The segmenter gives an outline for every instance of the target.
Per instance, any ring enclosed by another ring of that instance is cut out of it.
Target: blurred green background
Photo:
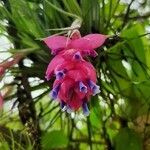
[[[24,54],[24,58],[15,65],[7,70],[4,75],[0,77],[0,89],[4,99],[3,109],[0,110],[0,150],[85,150],[150,150],[150,67],[150,0],[0,0],[0,62],[8,60],[14,55],[20,53]],[[101,88],[101,93],[97,96],[91,98],[90,104],[90,116],[86,117],[82,114],[82,110],[68,114],[61,111],[58,103],[50,100],[49,95],[52,85],[52,81],[47,82],[44,77],[46,68],[52,57],[49,50],[42,41],[42,39],[53,34],[64,34],[68,32],[68,27],[77,19],[82,20],[80,31],[83,36],[90,33],[99,33],[109,35],[109,37],[103,46],[96,50],[99,55],[95,58],[89,58],[90,62],[94,65],[97,71],[98,79],[98,83]]]

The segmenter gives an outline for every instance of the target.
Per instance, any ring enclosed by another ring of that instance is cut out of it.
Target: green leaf
[[[23,0],[18,1],[14,0],[10,0],[9,3],[10,1],[11,10],[12,14],[12,18],[11,18],[14,22],[17,28],[21,33],[24,32],[29,33],[29,34],[34,36],[35,37],[39,37],[44,36],[44,31],[45,31],[43,27],[39,17],[38,18],[38,13],[35,11],[38,11],[34,8],[38,5],[33,5],[33,4],[31,5],[30,3]]]
[[[79,16],[81,16],[81,9],[78,4],[76,0],[70,0],[72,1],[68,0],[64,0],[63,2],[69,12],[75,14]]]
[[[92,106],[90,114],[90,121],[93,126],[98,128],[98,126],[96,125],[101,124],[102,120],[101,114],[102,115],[101,109],[99,104],[99,100],[98,97],[94,96],[96,97],[92,97],[91,100],[91,106]]]
[[[128,128],[124,128],[122,129],[121,129],[115,138],[115,150],[142,150],[142,141],[138,134],[132,130]]]
[[[135,81],[141,81],[146,79],[146,73],[147,65],[146,67],[145,49],[143,41],[144,39],[141,38],[140,35],[145,32],[144,31],[143,27],[141,25],[137,25],[135,26],[125,30],[122,32],[122,36],[128,40],[126,41],[123,50],[124,48],[124,54],[129,57],[126,57],[128,62],[129,62],[132,67],[132,79]]]
[[[9,146],[7,142],[0,142],[0,149],[3,150],[10,150]]]
[[[48,132],[43,135],[42,138],[42,145],[45,150],[47,150],[55,148],[63,148],[67,147],[68,143],[68,139],[67,138],[63,132],[64,131],[60,131],[56,130],[54,131]]]
[[[106,63],[108,64],[106,64],[110,71],[112,80],[117,87],[119,91],[122,95],[126,95],[130,94],[130,90],[129,92],[128,89],[131,85],[131,82],[130,77],[129,77],[125,67],[123,66],[122,61],[122,51],[123,45],[124,43],[123,42],[119,43],[112,47],[108,50],[108,59]]]
[[[82,29],[84,32],[88,32],[90,33],[92,28],[96,29],[94,30],[99,30],[100,26],[100,2],[97,0],[92,0],[86,1],[88,0],[82,0],[81,3],[82,12],[83,20],[83,25]]]

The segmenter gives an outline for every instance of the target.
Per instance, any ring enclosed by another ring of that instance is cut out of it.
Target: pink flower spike
[[[92,49],[95,49],[101,46],[103,45],[101,44],[105,44],[104,43],[107,38],[107,36],[106,35],[98,34],[90,34],[85,36],[82,38],[88,40],[92,47]]]
[[[53,84],[53,88],[50,94],[50,95],[53,99],[57,98],[60,103],[60,108],[61,106],[62,111],[66,111],[69,113],[73,112],[71,111],[76,111],[81,107],[82,107],[84,116],[88,116],[89,115],[89,111],[88,106],[87,104],[90,99],[91,96],[100,93],[100,88],[96,83],[97,79],[96,74],[96,70],[92,64],[86,60],[85,61],[84,56],[88,56],[89,55],[95,57],[98,55],[94,49],[98,48],[99,47],[104,43],[107,38],[107,36],[99,34],[90,34],[86,36],[82,37],[80,37],[80,35],[79,31],[76,31],[71,34],[69,38],[62,36],[51,36],[45,39],[44,40],[44,41],[51,50],[52,54],[56,54],[49,64],[46,73],[46,77],[48,81],[53,75],[57,76]]]
[[[64,36],[50,36],[46,38],[45,37],[44,41],[49,48],[51,49],[51,53],[54,55],[58,53],[60,51],[64,50],[70,42],[70,39]]]

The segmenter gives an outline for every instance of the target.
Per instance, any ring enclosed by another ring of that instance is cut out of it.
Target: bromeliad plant
[[[50,93],[50,97],[53,99],[58,99],[58,100],[63,111],[65,111],[65,110],[69,113],[74,110],[78,110],[82,105],[83,112],[85,116],[89,115],[89,111],[87,103],[89,100],[91,95],[95,95],[99,93],[100,93],[100,88],[96,83],[97,78],[96,77],[96,71],[94,67],[91,63],[86,60],[86,56],[90,56],[95,57],[97,56],[95,49],[101,46],[105,41],[107,37],[107,36],[100,34],[90,34],[83,37],[81,37],[79,30],[75,30],[70,37],[60,36],[51,36],[44,39],[44,41],[46,44],[51,50],[52,55],[55,55],[51,62],[49,64],[46,73],[46,80],[50,80],[54,75],[56,78],[53,84],[53,88]]]
[[[24,52],[24,49],[31,51],[13,67],[11,62],[0,64],[0,75],[6,79],[11,75],[14,79],[10,82],[4,82],[4,86],[1,88],[0,103],[5,99],[1,115],[0,132],[3,131],[0,135],[0,149],[4,149],[1,144],[7,142],[10,148],[19,150],[18,143],[26,150],[28,146],[32,144],[33,148],[37,150],[60,149],[88,149],[92,150],[101,149],[118,150],[137,149],[142,150],[142,145],[147,145],[149,150],[149,124],[150,97],[150,84],[149,69],[150,65],[149,56],[149,40],[147,30],[149,13],[143,11],[147,11],[148,1],[142,2],[131,0],[130,5],[127,1],[113,0],[66,0],[62,1],[50,0],[38,1],[32,0],[2,0],[0,3],[0,33],[10,40],[13,45],[11,52],[16,53]],[[81,120],[81,115],[73,115],[69,116],[59,110],[58,106],[46,99],[50,88],[46,88],[52,83],[56,76],[50,95],[60,103],[63,110],[70,112],[70,110],[75,111],[82,107],[86,116],[90,113],[87,108],[87,104],[91,98],[90,106],[92,107],[90,116]],[[99,33],[112,35],[105,43],[105,49],[101,48],[100,55],[93,59],[89,62],[87,56],[97,56],[95,49],[103,44],[107,37],[99,34],[86,35],[91,33]],[[46,74],[46,78],[52,81],[44,82],[45,71],[51,56],[39,39],[52,35],[44,40],[54,56],[49,65]],[[12,135],[8,136],[1,126],[7,127],[8,131],[12,130],[16,135],[15,141],[9,142]],[[80,28],[81,34],[88,36],[80,37],[79,31],[71,33],[67,36],[55,36],[52,34],[65,33],[73,31]],[[72,27],[70,29],[70,25],[76,18],[80,22],[82,19],[82,26]],[[31,142],[20,141],[20,136],[23,130],[23,135],[28,135]],[[13,88],[12,92],[5,94],[3,92],[9,85]],[[9,112],[7,103],[12,105],[13,111]],[[139,5],[137,9],[133,8],[135,3]],[[96,79],[96,72],[102,76]],[[137,133],[140,126],[140,139]],[[101,91],[99,96],[91,97]],[[4,51],[2,46],[0,51]],[[11,69],[3,75],[9,68]],[[96,83],[99,83],[100,89]],[[1,140],[2,136],[5,140]],[[92,64],[97,67],[94,68]]]

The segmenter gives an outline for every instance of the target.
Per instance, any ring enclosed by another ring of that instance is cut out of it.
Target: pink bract
[[[67,110],[68,114],[74,110],[78,110],[81,106],[83,108],[83,112],[86,116],[89,114],[89,110],[87,104],[91,96],[91,95],[95,95],[99,93],[100,91],[99,86],[95,84],[97,79],[96,75],[96,71],[93,65],[89,62],[85,60],[85,57],[89,55],[95,57],[97,53],[94,49],[98,48],[99,47],[104,43],[107,38],[107,36],[106,35],[98,34],[90,34],[83,37],[80,37],[79,31],[78,33],[73,33],[72,37],[58,36],[51,36],[44,39],[44,41],[49,48],[51,49],[51,53],[56,56],[54,56],[54,57],[49,64],[46,73],[46,79],[49,80],[53,77],[55,77],[56,78],[53,84],[53,88],[50,93],[51,98],[54,99],[58,99],[58,100],[63,111]]]
[[[107,36],[106,35],[98,34],[89,34],[89,35],[76,39],[71,39],[67,37],[61,36],[51,36],[44,39],[44,41],[46,44],[51,50],[52,54],[56,54],[61,51],[65,49],[65,50],[70,49],[75,49],[81,52],[82,53],[84,51],[90,51],[88,50],[92,51],[92,50],[97,48],[101,46],[102,46],[102,45],[105,41],[107,38]]]

